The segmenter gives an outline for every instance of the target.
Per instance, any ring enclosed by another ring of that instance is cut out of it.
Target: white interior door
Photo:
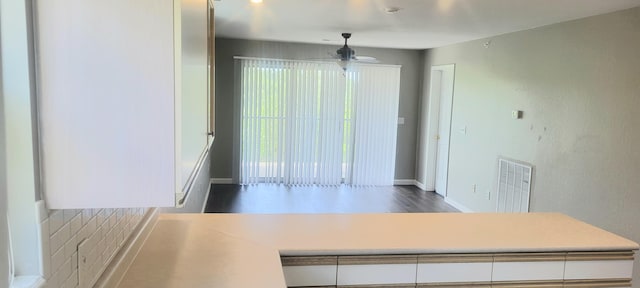
[[[444,65],[442,66],[433,66],[431,73],[432,92],[431,96],[438,99],[433,101],[434,107],[439,107],[437,115],[437,135],[434,137],[437,143],[436,147],[435,191],[442,196],[447,196],[447,186],[449,162],[449,150],[451,126],[453,95],[454,65]]]

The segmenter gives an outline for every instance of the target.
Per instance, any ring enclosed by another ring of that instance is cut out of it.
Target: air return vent
[[[517,213],[524,213],[529,212],[529,204],[531,187],[532,173],[532,166],[529,164],[503,159],[499,159],[498,179],[497,200],[496,212]]]

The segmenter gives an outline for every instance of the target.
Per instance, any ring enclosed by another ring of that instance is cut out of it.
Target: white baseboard
[[[444,201],[462,212],[467,213],[474,213],[474,211],[463,205],[457,202],[449,197],[445,197]]]
[[[212,178],[211,181],[211,183],[216,184],[234,184],[232,178]]]
[[[410,186],[415,185],[415,180],[413,179],[395,179],[394,181],[394,185],[405,186]]]
[[[208,187],[204,201],[201,211],[201,213],[204,213],[206,208],[207,203],[210,196],[211,190],[211,186],[213,183],[213,179],[210,179],[209,187]]]
[[[158,212],[158,208],[150,208],[139,225],[114,257],[94,286],[96,288],[113,288],[117,287],[137,255],[156,224],[159,213]]]
[[[414,185],[418,188],[424,191],[429,191],[426,189],[426,185],[416,180],[414,180]]]

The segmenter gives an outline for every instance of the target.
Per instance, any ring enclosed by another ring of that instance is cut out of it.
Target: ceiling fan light
[[[342,70],[346,72],[350,65],[350,61],[340,60],[342,61],[338,61],[337,63],[341,68]]]

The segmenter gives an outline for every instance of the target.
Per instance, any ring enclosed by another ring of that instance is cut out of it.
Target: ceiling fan
[[[335,54],[330,54],[332,58],[338,60],[338,63],[345,72],[347,70],[348,66],[351,62],[372,63],[380,63],[376,58],[367,56],[356,56],[355,50],[349,47],[347,43],[349,38],[351,37],[351,33],[343,33],[341,34],[344,39],[344,46],[337,50]]]

